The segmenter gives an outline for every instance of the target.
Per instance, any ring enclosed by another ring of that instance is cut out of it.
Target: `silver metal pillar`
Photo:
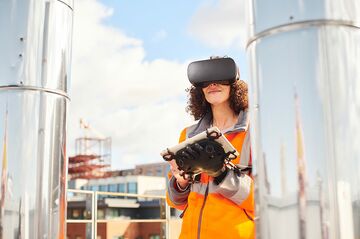
[[[66,178],[67,168],[66,145],[66,120],[71,52],[72,18],[73,19],[72,0],[5,0],[0,2],[0,118],[1,172],[0,183],[1,187],[0,202],[1,209],[0,220],[0,238],[4,239],[13,238],[37,239],[42,238],[66,238]]]
[[[341,238],[360,238],[360,29],[360,1],[354,0],[341,1],[329,0],[292,0],[284,1],[252,0],[250,10],[251,14],[251,30],[247,48],[251,72],[250,93],[253,153],[256,160],[256,193],[257,237],[269,239],[295,238]]]

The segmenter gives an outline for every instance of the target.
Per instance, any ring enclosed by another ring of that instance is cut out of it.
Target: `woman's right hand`
[[[184,172],[179,170],[175,160],[170,160],[172,161],[169,161],[170,166],[170,170],[171,170],[173,176],[175,177],[178,184],[181,188],[182,189],[186,188],[189,183],[189,180],[184,178],[184,177],[180,175]]]

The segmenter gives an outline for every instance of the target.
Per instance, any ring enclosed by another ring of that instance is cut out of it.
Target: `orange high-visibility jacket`
[[[253,192],[254,188],[252,176],[245,173],[238,177],[233,171],[229,171],[223,181],[218,186],[213,182],[213,178],[203,173],[200,175],[200,181],[193,184],[185,191],[179,190],[176,184],[176,179],[170,174],[167,189],[167,201],[169,205],[180,210],[184,210],[182,226],[180,237],[186,239],[240,238],[242,239],[255,238],[255,226],[253,221],[254,215],[254,201]],[[226,137],[240,153],[239,157],[231,162],[242,165],[251,165],[250,140],[248,129],[248,111],[242,111],[239,115],[238,122],[234,127],[223,132]],[[201,132],[209,128],[212,116],[206,115],[197,124],[184,129],[181,133],[180,142]]]

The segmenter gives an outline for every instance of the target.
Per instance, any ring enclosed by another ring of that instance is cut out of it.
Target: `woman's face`
[[[212,83],[206,87],[202,88],[206,100],[212,105],[219,105],[224,103],[228,101],[230,96],[230,85],[226,85],[214,83]]]

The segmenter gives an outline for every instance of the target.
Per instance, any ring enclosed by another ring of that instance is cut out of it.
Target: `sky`
[[[185,111],[187,96],[185,89],[190,86],[186,73],[187,66],[191,61],[205,59],[212,55],[231,56],[239,64],[242,79],[247,81],[247,69],[245,47],[247,33],[244,1],[228,0],[169,1],[161,0],[150,1],[140,0],[134,1],[112,0],[76,0],[74,7],[74,23],[70,97],[68,125],[68,139],[69,157],[75,154],[75,139],[84,135],[91,136],[112,137],[112,169],[127,169],[139,164],[162,162],[160,152],[167,147],[177,144],[180,131],[195,122]],[[86,132],[80,129],[80,117],[91,127],[91,131]]]

